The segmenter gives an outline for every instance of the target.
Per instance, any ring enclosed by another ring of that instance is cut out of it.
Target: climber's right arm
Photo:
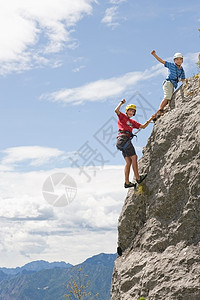
[[[165,61],[163,60],[159,57],[157,55],[155,50],[152,50],[151,53],[160,63],[165,64]]]
[[[115,112],[118,116],[120,113],[120,108],[125,102],[126,104],[126,100],[124,99],[121,100],[121,101],[115,109]]]

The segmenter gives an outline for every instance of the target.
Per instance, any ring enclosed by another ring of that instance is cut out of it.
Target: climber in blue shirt
[[[166,81],[169,81],[174,84],[173,85],[175,89],[177,88],[178,84],[179,81],[185,79],[185,73],[183,69],[183,67],[179,68],[178,67],[175,63],[173,63],[165,61],[165,62],[164,66],[168,68],[169,70],[169,74],[167,78],[166,77]]]
[[[169,71],[169,75],[163,83],[164,99],[163,99],[157,112],[152,116],[154,121],[164,112],[164,108],[168,103],[171,99],[174,91],[177,87],[178,86],[178,82],[180,81],[184,82],[185,80],[185,73],[183,67],[181,66],[183,62],[183,55],[180,53],[175,53],[173,59],[174,59],[174,63],[168,62],[163,60],[159,57],[157,55],[155,50],[154,49],[151,53],[154,57],[166,67],[167,67]]]

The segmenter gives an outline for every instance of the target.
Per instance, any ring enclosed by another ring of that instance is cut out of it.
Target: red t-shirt
[[[140,123],[136,122],[136,121],[129,118],[125,114],[120,112],[120,114],[118,116],[118,128],[120,132],[120,130],[132,132],[133,128],[139,129],[141,125]]]

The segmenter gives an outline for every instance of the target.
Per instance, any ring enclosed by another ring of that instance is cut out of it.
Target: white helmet
[[[183,55],[180,53],[175,53],[173,57],[173,59],[180,58],[184,59],[183,58]]]

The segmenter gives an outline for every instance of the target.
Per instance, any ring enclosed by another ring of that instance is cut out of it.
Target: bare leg
[[[131,157],[132,161],[132,166],[133,170],[136,180],[139,180],[140,178],[138,171],[137,156],[138,155],[134,155]]]
[[[158,112],[161,110],[165,109],[164,108],[168,103],[168,99],[163,99],[160,105]]]
[[[160,106],[158,110],[155,114],[152,115],[153,118],[156,118],[157,114],[164,109],[164,108],[168,103],[169,100],[167,99],[163,99],[161,103],[160,102]]]
[[[125,157],[126,164],[124,169],[125,177],[125,183],[127,183],[128,185],[129,181],[129,177],[131,164],[132,162],[131,157]]]

